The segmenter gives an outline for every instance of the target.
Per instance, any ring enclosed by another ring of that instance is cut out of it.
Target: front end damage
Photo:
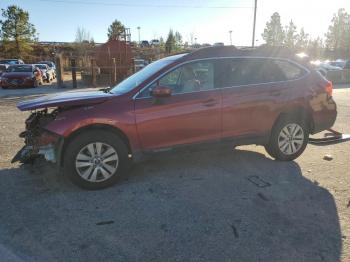
[[[28,163],[32,162],[36,158],[42,156],[48,161],[55,163],[57,162],[58,154],[58,149],[63,140],[60,136],[45,129],[45,126],[56,118],[58,112],[58,108],[49,112],[48,108],[43,110],[36,111],[31,114],[25,121],[25,130],[19,136],[24,139],[25,144],[21,150],[15,155],[11,162],[13,163],[15,162]]]

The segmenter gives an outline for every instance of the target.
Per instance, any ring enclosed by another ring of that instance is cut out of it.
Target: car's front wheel
[[[33,84],[33,88],[35,88],[39,87],[39,80],[34,80]]]
[[[306,120],[296,116],[285,116],[277,121],[272,130],[269,143],[265,147],[266,151],[274,158],[278,160],[285,161],[290,161],[295,159],[301,155],[307,146],[309,134],[309,128]]]
[[[119,177],[126,171],[130,161],[128,158],[128,149],[124,142],[116,135],[110,132],[98,130],[100,131],[89,131],[80,135],[75,137],[68,145],[65,151],[64,164],[64,173],[69,176],[73,183],[85,189],[92,189],[90,190],[101,189],[110,186],[116,183]]]

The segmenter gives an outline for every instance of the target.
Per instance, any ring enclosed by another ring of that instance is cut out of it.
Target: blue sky
[[[31,21],[35,26],[39,34],[39,41],[74,41],[77,28],[82,27],[89,31],[95,42],[105,42],[107,38],[107,29],[113,20],[117,19],[131,29],[132,40],[138,40],[137,26],[141,26],[141,40],[150,40],[161,36],[165,38],[170,28],[178,31],[182,34],[184,41],[189,41],[192,33],[199,43],[229,42],[229,30],[233,31],[232,35],[233,45],[249,45],[251,42],[253,11],[254,0],[190,0],[101,0],[1,0],[0,8],[4,8],[9,5],[15,4],[29,12]],[[291,18],[298,27],[302,27],[314,37],[324,35],[334,13],[343,6],[350,13],[350,0],[334,0],[330,1],[312,0],[258,0],[257,31],[257,44],[262,43],[261,34],[267,21],[273,12],[278,11],[281,15],[283,24],[287,24]]]

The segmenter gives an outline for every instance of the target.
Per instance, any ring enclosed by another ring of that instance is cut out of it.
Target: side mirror
[[[172,90],[170,88],[162,86],[156,86],[152,91],[152,96],[158,98],[170,97],[171,95]]]

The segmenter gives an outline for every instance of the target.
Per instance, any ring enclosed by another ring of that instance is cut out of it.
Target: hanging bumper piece
[[[344,142],[349,141],[350,141],[350,134],[344,134],[336,131],[332,129],[327,129],[328,133],[325,133],[323,138],[309,138],[309,144],[318,145],[320,146],[327,145],[335,144]]]

